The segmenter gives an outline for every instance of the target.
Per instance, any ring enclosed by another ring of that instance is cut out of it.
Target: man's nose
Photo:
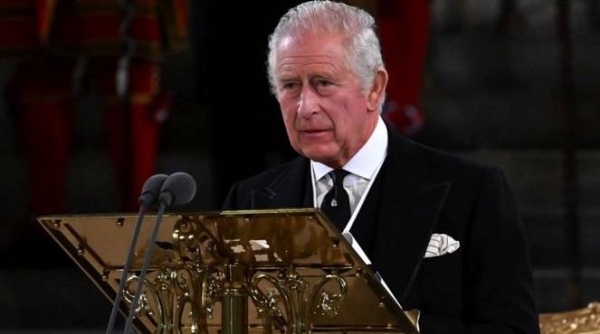
[[[298,104],[298,115],[304,118],[308,118],[319,111],[318,97],[316,93],[310,89],[305,88],[302,92],[299,99]]]

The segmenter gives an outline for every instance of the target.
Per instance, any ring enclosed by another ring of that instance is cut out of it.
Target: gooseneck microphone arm
[[[151,256],[152,249],[155,242],[156,238],[162,218],[166,205],[161,201],[159,208],[150,241],[148,245],[144,259],[143,266],[137,282],[135,294],[134,299],[133,299],[125,326],[124,333],[131,333],[132,329],[131,328],[133,320],[138,304],[143,286],[143,282],[147,273]]]
[[[133,258],[134,251],[145,212],[146,208],[151,208],[157,201],[159,193],[163,183],[169,176],[165,174],[157,174],[152,176],[145,182],[139,199],[140,207],[129,248],[127,256],[122,273],[119,287],[114,301],[113,302],[113,306],[105,334],[110,334],[113,330],[117,312],[123,296],[123,291]]]
[[[131,306],[127,320],[125,324],[124,333],[128,334],[132,332],[132,325],[135,312],[137,308],[144,282],[152,255],[152,249],[155,244],[163,214],[167,206],[176,205],[181,205],[189,203],[195,195],[197,186],[194,180],[188,173],[178,172],[172,174],[165,180],[160,189],[159,202],[160,203],[154,226],[145,256],[142,269],[139,276],[134,297],[132,301]]]

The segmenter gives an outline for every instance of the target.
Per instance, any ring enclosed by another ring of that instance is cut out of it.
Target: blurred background
[[[135,201],[145,179],[155,173],[188,172],[198,181],[198,192],[194,200],[180,209],[188,211],[217,211],[231,183],[292,157],[275,100],[269,93],[265,70],[267,38],[281,15],[298,1],[277,1],[270,4],[228,0],[44,1],[0,0],[0,173],[4,176],[0,184],[0,332],[76,333],[104,332],[112,305],[35,221],[38,215],[116,212],[138,212]],[[529,238],[539,312],[553,312],[582,307],[600,299],[600,52],[600,2],[596,0],[436,0],[426,1],[348,0],[372,12],[378,20],[385,59],[391,78],[384,116],[401,132],[419,142],[503,168],[513,185]]]

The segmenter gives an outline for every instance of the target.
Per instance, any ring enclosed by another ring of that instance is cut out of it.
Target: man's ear
[[[374,78],[373,83],[368,93],[367,98],[367,106],[369,111],[378,111],[381,103],[385,95],[385,91],[387,86],[388,78],[388,74],[384,68],[379,68],[376,73]]]

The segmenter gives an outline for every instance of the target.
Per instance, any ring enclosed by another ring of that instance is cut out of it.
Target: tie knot
[[[343,169],[336,169],[332,171],[331,170],[330,175],[333,181],[334,185],[341,186],[343,185],[343,181],[345,177],[349,174],[349,172]]]

